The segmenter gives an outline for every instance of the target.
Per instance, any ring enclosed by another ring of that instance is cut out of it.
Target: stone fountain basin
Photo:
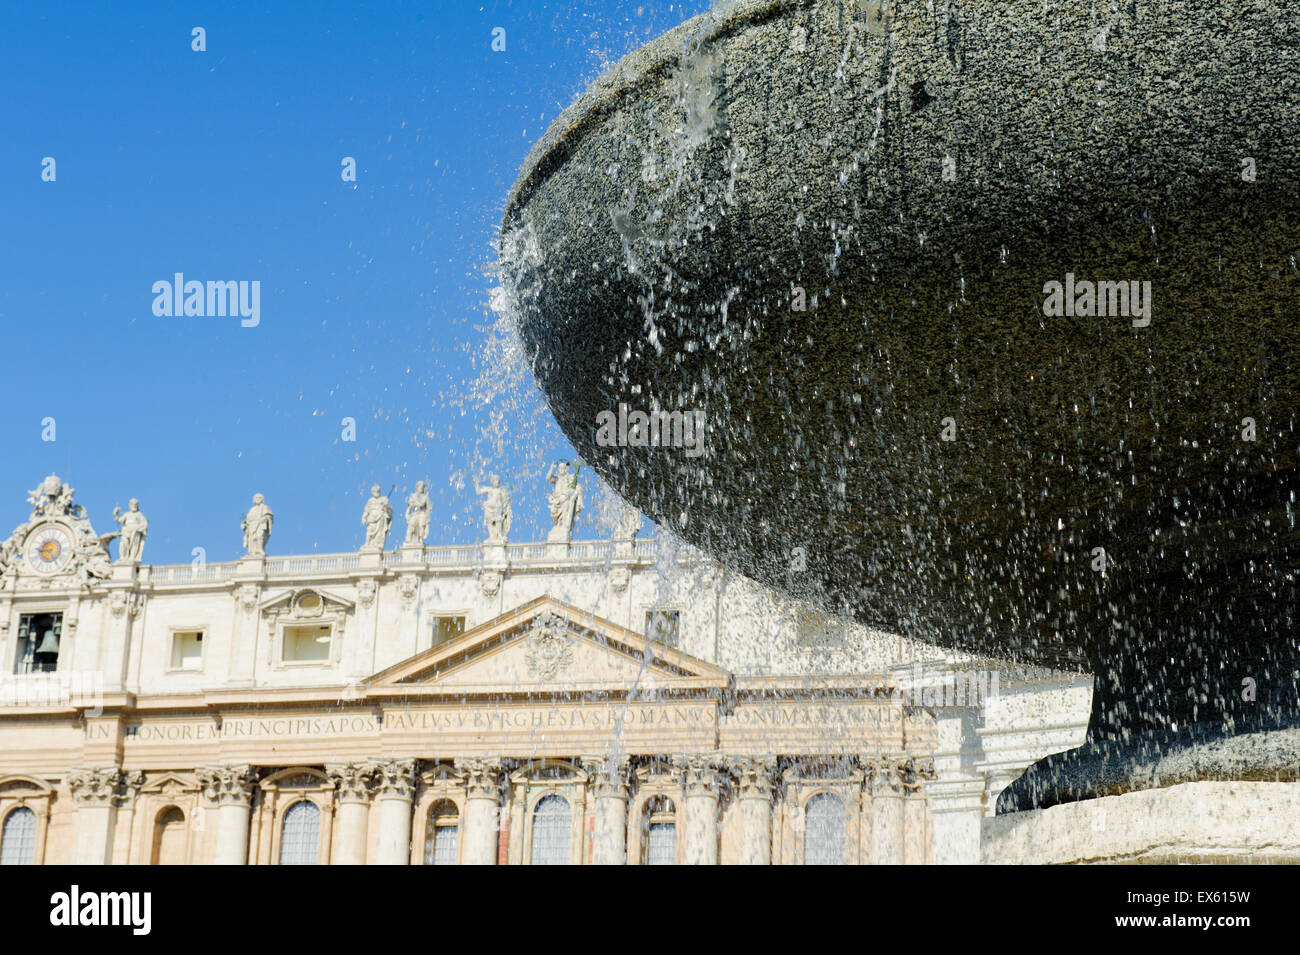
[[[530,154],[506,204],[501,247],[504,280],[538,379],[559,424],[589,465],[646,513],[745,574],[927,642],[1053,664],[1084,659],[1098,675],[1090,740],[1207,726],[1229,733],[1296,722],[1295,533],[1300,275],[1300,19],[1278,0],[1223,7],[1188,0],[1128,0],[1099,18],[1090,5],[982,0],[951,4],[752,0],[693,19],[623,59],[559,117]],[[598,444],[598,423],[619,408],[701,413],[706,433],[699,449]],[[1151,314],[1050,314],[1049,283],[1149,282]],[[1255,680],[1254,699],[1239,699],[1245,678]]]

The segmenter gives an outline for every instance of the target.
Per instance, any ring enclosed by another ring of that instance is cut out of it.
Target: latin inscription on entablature
[[[615,731],[626,728],[647,729],[681,729],[708,728],[714,724],[714,705],[634,705],[614,704],[578,706],[509,707],[489,709],[446,708],[395,711],[385,714],[384,727],[386,732],[431,732],[451,730],[515,731],[578,730]]]
[[[422,707],[387,711],[381,719],[372,712],[346,714],[228,717],[219,724],[213,720],[140,721],[123,726],[125,746],[165,746],[279,739],[313,739],[410,738],[432,735],[447,741],[499,742],[503,744],[548,737],[557,745],[567,738],[590,741],[618,736],[626,741],[681,740],[710,737],[716,730],[723,748],[736,751],[798,749],[818,751],[851,751],[896,750],[904,745],[901,707],[867,703],[812,703],[796,702],[739,703],[733,712],[720,718],[714,704],[599,703],[534,706],[512,705],[488,707]],[[86,729],[86,740],[109,740],[116,728],[108,724],[89,724]]]
[[[283,716],[227,717],[219,724],[213,720],[165,721],[144,720],[123,725],[125,746],[167,745],[273,739],[331,739],[425,736],[433,733],[452,738],[495,739],[503,741],[552,733],[561,738],[568,736],[627,734],[638,736],[661,734],[667,738],[715,733],[717,721],[715,704],[657,704],[637,703],[568,704],[537,706],[449,707],[423,707],[388,711],[381,718],[372,712],[328,715],[299,714]],[[88,725],[86,739],[111,740],[114,725]]]
[[[902,707],[896,704],[860,703],[811,703],[794,701],[742,703],[721,720],[720,734],[723,748],[777,750],[793,747],[810,747],[816,750],[847,750],[898,749],[903,743]]]
[[[307,716],[256,718],[237,718],[224,720],[222,726],[222,739],[305,737],[337,737],[375,734],[379,729],[378,719],[370,714],[354,714],[323,717]]]
[[[378,720],[372,713],[347,715],[228,718],[219,724],[212,720],[192,721],[145,721],[125,724],[123,731],[125,746],[144,745],[202,743],[219,741],[286,738],[332,738],[352,736],[374,735],[379,729]],[[107,725],[87,726],[86,739],[109,739],[114,728]]]
[[[210,741],[220,739],[222,734],[217,724],[210,720],[198,722],[167,722],[126,724],[124,728],[124,742],[129,743],[179,743],[193,741]]]

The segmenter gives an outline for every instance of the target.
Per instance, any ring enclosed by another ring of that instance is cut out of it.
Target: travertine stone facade
[[[1007,688],[1049,706],[990,709],[986,700],[924,702],[914,686],[954,676],[954,659],[894,636],[851,627],[811,642],[801,608],[687,551],[657,540],[513,543],[290,557],[259,555],[219,564],[150,567],[131,558],[108,564],[77,541],[99,540],[67,487],[47,478],[31,518],[11,536],[0,584],[0,848],[33,862],[348,863],[747,863],[976,861],[980,824],[1008,772],[1081,734],[1088,700],[1061,681]],[[1050,709],[1054,728],[1041,738],[1029,732]]]

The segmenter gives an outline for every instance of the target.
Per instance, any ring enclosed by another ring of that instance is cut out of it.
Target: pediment
[[[725,689],[731,681],[730,673],[715,665],[648,640],[644,636],[551,597],[542,597],[481,625],[440,646],[427,651],[375,675],[368,683],[366,695],[390,697],[421,693],[440,695],[495,695],[600,692],[639,694],[650,692]]]
[[[0,777],[0,794],[7,796],[25,796],[47,794],[52,790],[49,784],[34,777],[21,775]]]
[[[196,791],[199,787],[196,780],[168,772],[152,780],[140,790],[145,793],[171,795]]]
[[[269,597],[260,604],[259,608],[263,613],[271,612],[298,619],[309,620],[315,618],[332,616],[349,611],[354,607],[354,602],[338,595],[318,588],[307,587],[282,591]]]

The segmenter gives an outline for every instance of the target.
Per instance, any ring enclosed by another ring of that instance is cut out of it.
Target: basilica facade
[[[1080,673],[1007,675],[990,687],[972,661],[839,621],[779,596],[668,540],[636,540],[639,521],[621,523],[612,540],[573,541],[577,478],[563,473],[550,502],[556,527],[543,543],[510,543],[511,504],[497,481],[483,489],[487,542],[473,546],[427,547],[428,505],[422,486],[408,499],[405,543],[388,549],[393,508],[377,487],[363,506],[367,541],[359,552],[284,556],[267,553],[274,514],[259,494],[244,521],[244,555],[230,562],[164,566],[144,562],[148,522],[138,502],[112,516],[120,531],[99,536],[69,487],[52,475],[29,495],[30,514],[0,549],[0,864],[915,864],[980,861],[980,830],[1001,788],[1041,755],[1078,744],[1086,724],[1089,680]]]

